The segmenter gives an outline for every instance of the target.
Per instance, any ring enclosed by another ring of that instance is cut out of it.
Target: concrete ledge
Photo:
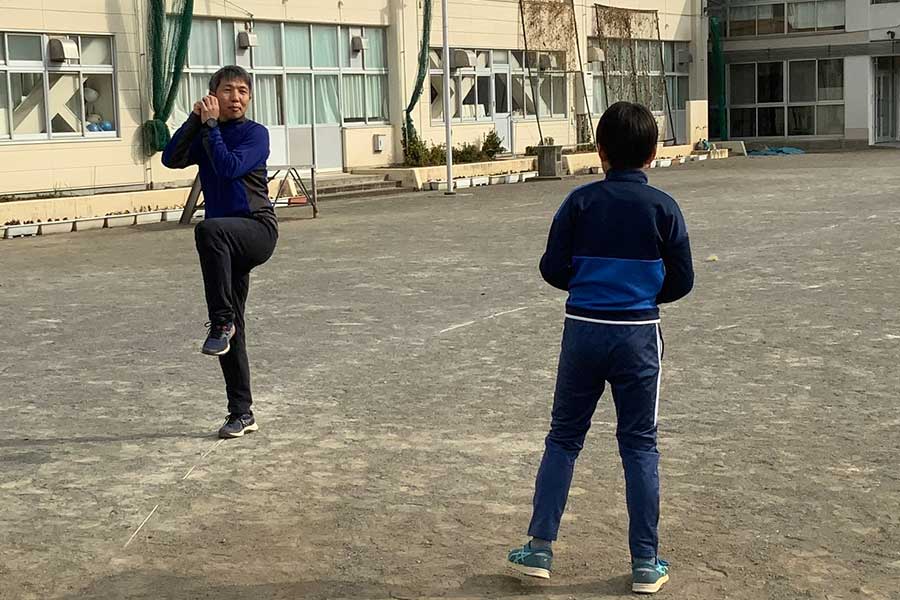
[[[142,207],[148,207],[153,211],[176,207],[183,207],[190,188],[174,189],[69,197],[4,202],[0,204],[0,226],[9,221],[17,220],[21,222],[32,221],[71,220],[95,217],[102,217],[108,214],[127,212],[134,214],[141,212]]]
[[[718,149],[725,149],[729,150],[731,155],[736,156],[747,156],[747,151],[745,143],[742,141],[719,141],[711,143]]]
[[[590,174],[601,167],[599,156],[596,152],[583,152],[585,153],[565,154],[562,157],[564,172],[570,175]],[[674,160],[692,155],[692,147],[689,145],[679,145],[677,146],[662,146],[657,149],[657,158],[660,160]]]
[[[388,180],[401,182],[401,186],[418,190],[426,189],[426,184],[431,181],[445,180],[446,176],[446,166],[435,166],[431,167],[368,169],[353,169],[352,174],[361,174],[385,176]],[[454,178],[480,178],[506,174],[533,171],[536,167],[535,157],[525,157],[512,159],[487,162],[454,165]]]

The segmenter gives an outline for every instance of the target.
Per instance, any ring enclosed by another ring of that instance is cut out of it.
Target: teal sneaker
[[[553,554],[551,549],[533,549],[530,542],[521,548],[511,550],[508,554],[507,560],[510,567],[523,574],[528,576],[546,579],[550,578],[552,559]]]
[[[666,561],[657,558],[655,559],[636,559],[632,561],[632,591],[636,593],[651,594],[658,592],[661,588],[669,579],[668,573],[669,565]]]

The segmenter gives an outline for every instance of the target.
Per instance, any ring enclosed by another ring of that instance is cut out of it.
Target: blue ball
[[[114,129],[114,125],[109,121],[103,121],[100,125],[101,130],[104,131],[113,131]]]
[[[87,126],[87,130],[91,132],[96,132],[101,131],[101,129],[99,125],[94,123],[89,123]]]

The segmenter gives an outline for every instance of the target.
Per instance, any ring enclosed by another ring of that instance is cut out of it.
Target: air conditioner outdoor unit
[[[681,65],[687,65],[693,63],[693,56],[689,51],[685,50],[678,50],[676,53],[676,64]]]
[[[367,51],[369,48],[369,42],[368,38],[364,38],[360,36],[353,36],[351,40],[351,50],[353,54],[357,54],[363,51]]]
[[[450,65],[452,69],[467,68],[471,68],[476,66],[476,55],[475,51],[471,50],[454,49],[452,52],[452,57]]]
[[[68,38],[50,38],[48,46],[48,53],[51,61],[56,62],[64,62],[68,60],[78,60],[80,57],[78,45],[76,41]]]
[[[244,49],[252,48],[258,46],[258,40],[257,35],[251,31],[240,31],[237,40],[239,48]]]

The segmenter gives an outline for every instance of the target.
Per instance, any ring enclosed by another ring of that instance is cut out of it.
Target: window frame
[[[735,40],[755,38],[765,38],[789,36],[824,35],[846,32],[846,25],[847,7],[846,0],[844,0],[844,25],[836,28],[819,27],[818,20],[818,11],[819,5],[829,0],[779,0],[775,1],[757,0],[739,0],[725,8],[726,37]],[[790,31],[789,22],[789,5],[802,3],[809,2],[814,3],[816,10],[815,26],[812,30]],[[759,33],[759,7],[778,5],[783,6],[784,22],[784,27],[781,32],[769,33]],[[745,9],[752,8],[756,9],[754,21],[754,33],[737,35],[732,34],[732,10],[737,9]],[[888,0],[892,2],[900,2],[900,0]]]
[[[0,62],[0,76],[6,84],[6,105],[8,134],[0,134],[0,146],[19,144],[121,140],[121,115],[117,69],[116,39],[114,35],[104,35],[93,32],[56,32],[6,31],[0,30],[0,42],[3,48],[3,58]],[[46,126],[46,132],[34,134],[16,134],[14,124],[14,110],[11,81],[13,74],[37,74],[41,74],[43,91],[43,115]],[[53,132],[50,96],[50,79],[52,75],[76,76],[81,86],[80,118],[81,130],[74,132]],[[87,110],[85,106],[83,91],[85,81],[92,76],[111,77],[112,103],[111,113],[114,131],[89,131],[87,127]],[[10,61],[8,35],[27,35],[40,37],[41,51],[41,61]],[[72,64],[55,64],[50,61],[47,50],[50,38],[66,37],[76,41],[79,51],[79,61]],[[82,37],[103,38],[109,40],[110,65],[82,64]]]

